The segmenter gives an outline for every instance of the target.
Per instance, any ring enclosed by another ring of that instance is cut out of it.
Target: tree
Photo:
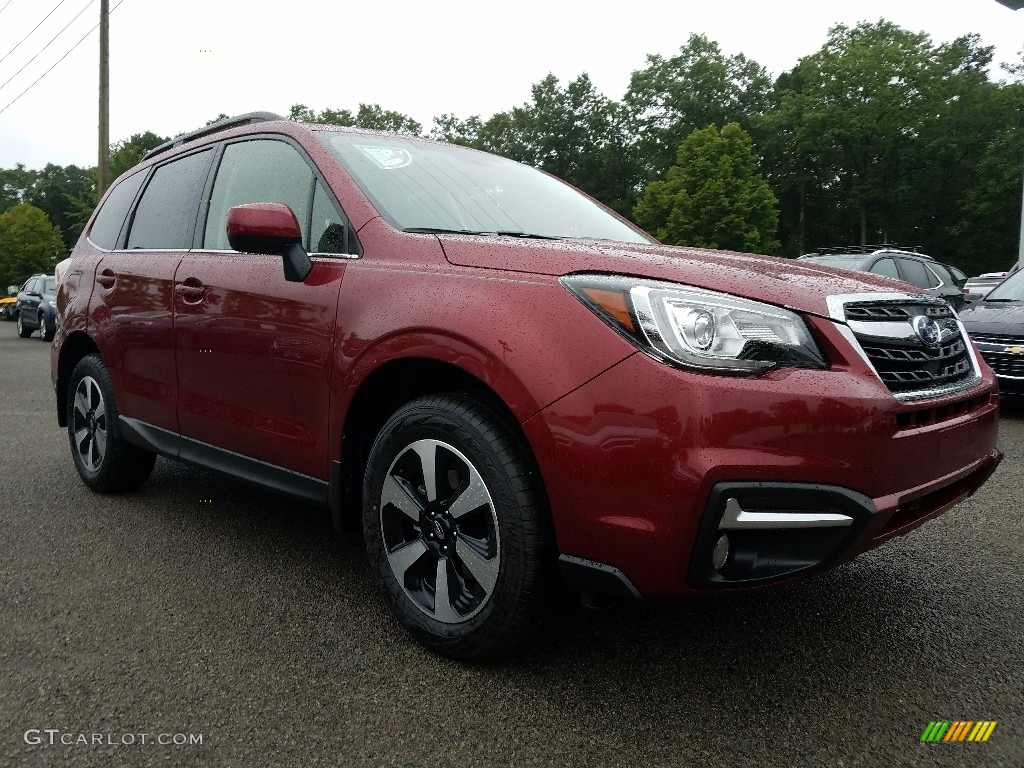
[[[73,247],[96,204],[96,174],[94,168],[82,168],[74,165],[62,166],[47,164],[37,175],[32,187],[26,197],[26,201],[42,209],[62,233],[66,251]]]
[[[647,68],[633,72],[624,100],[635,119],[639,145],[648,178],[659,178],[673,162],[677,147],[693,130],[735,122],[748,129],[753,119],[768,107],[772,82],[765,69],[742,54],[726,57],[715,42],[702,35],[692,33],[677,55],[667,58],[656,54],[647,56]]]
[[[384,109],[377,104],[360,103],[356,114],[347,109],[326,109],[318,113],[303,104],[292,105],[288,116],[291,121],[328,124],[417,135],[422,134],[422,125],[412,118],[399,112]]]
[[[33,273],[52,271],[58,259],[66,252],[60,230],[52,224],[44,211],[28,203],[21,203],[0,215],[0,285],[20,284]]]
[[[763,137],[766,159],[765,168],[783,204],[783,237],[789,254],[804,250],[805,241],[812,246],[886,241],[921,246],[934,256],[957,262],[949,248],[948,228],[956,218],[963,192],[972,185],[979,161],[999,131],[1014,120],[1014,109],[1005,87],[990,82],[987,73],[993,52],[971,34],[937,46],[923,33],[911,32],[884,20],[874,23],[833,27],[824,46],[777,80],[772,109],[758,121],[758,134]]]
[[[18,204],[25,201],[26,196],[36,180],[37,172],[25,168],[23,164],[18,164],[12,169],[0,169],[0,213],[8,210]]]
[[[679,146],[675,165],[669,169],[664,180],[648,183],[634,211],[636,222],[665,243],[773,254],[779,248],[775,237],[778,221],[778,203],[766,179],[759,173],[751,137],[737,123],[730,123],[720,130],[713,126],[692,132]]]
[[[134,134],[129,138],[111,145],[110,167],[111,171],[111,177],[115,179],[141,161],[147,152],[164,143],[170,139],[161,137],[149,131],[143,133]]]

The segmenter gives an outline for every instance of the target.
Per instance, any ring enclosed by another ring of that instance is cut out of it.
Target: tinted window
[[[870,271],[877,274],[899,279],[900,278],[895,260],[890,258],[886,258],[878,261],[871,267]]]
[[[117,248],[117,239],[129,209],[141,185],[147,176],[146,171],[136,173],[117,184],[111,191],[96,217],[89,235],[90,240],[99,247],[109,250]]]
[[[225,149],[213,189],[206,226],[204,245],[207,249],[230,250],[226,231],[227,213],[231,207],[247,203],[264,202],[280,202],[288,205],[296,215],[302,231],[304,242],[308,245],[310,200],[313,172],[296,149],[284,142],[271,140],[256,140],[229,144]]]
[[[187,249],[191,247],[197,211],[212,150],[206,150],[171,162],[158,168],[146,188],[136,210],[127,243],[127,248],[158,249]]]
[[[56,281],[55,277],[45,277],[44,280],[44,288],[43,292],[47,294],[52,294],[56,293]]]
[[[921,262],[910,259],[902,259],[902,263],[904,274],[904,279],[916,286],[923,288],[928,288],[933,287],[938,284],[932,273]]]
[[[317,183],[315,188],[310,238],[310,251],[318,253],[347,253],[344,220],[338,213],[333,203],[331,193],[325,189],[322,184]]]

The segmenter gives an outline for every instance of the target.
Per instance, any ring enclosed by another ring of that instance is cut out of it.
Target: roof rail
[[[180,146],[189,141],[232,128],[250,124],[268,121],[280,121],[288,119],[278,114],[264,111],[257,111],[223,119],[191,132],[182,134],[150,150],[143,156],[144,160],[167,151],[173,148]]]
[[[921,246],[902,246],[891,243],[872,245],[873,244],[864,245],[856,245],[836,247],[826,247],[818,248],[817,252],[822,255],[829,254],[855,254],[859,253],[868,254],[874,253],[880,251],[897,251],[916,254],[920,256],[926,256],[920,252]]]

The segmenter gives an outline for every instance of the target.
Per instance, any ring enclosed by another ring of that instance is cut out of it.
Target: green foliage
[[[0,284],[4,287],[13,284],[20,284],[32,274],[40,272],[52,272],[56,263],[65,253],[64,243],[59,229],[53,225],[43,210],[28,203],[21,203],[0,215]]]
[[[384,109],[377,104],[360,103],[358,110],[354,113],[347,109],[336,110],[326,109],[318,113],[302,104],[292,105],[288,118],[298,122],[328,124],[416,135],[422,134],[422,125],[412,118],[396,111]]]
[[[765,253],[774,253],[779,248],[775,236],[778,220],[777,200],[766,180],[759,172],[751,138],[737,123],[730,123],[720,130],[712,126],[692,132],[679,146],[675,165],[669,168],[664,181],[649,182],[634,211],[637,223],[665,242],[671,244]]]
[[[123,173],[141,162],[146,153],[169,140],[147,130],[145,133],[135,134],[129,138],[111,146],[110,165],[112,179],[116,179]]]
[[[665,58],[659,55],[648,55],[646,68],[633,72],[629,88],[624,100],[637,127],[639,149],[648,178],[660,177],[674,160],[676,148],[693,130],[735,122],[748,129],[753,119],[767,108],[772,84],[765,69],[742,54],[727,57],[721,51],[717,43],[700,34],[692,34],[676,56]]]
[[[886,241],[919,246],[936,257],[968,267],[967,261],[951,247],[950,228],[957,222],[965,193],[974,186],[980,160],[1002,128],[1015,122],[1012,95],[1007,87],[990,82],[987,73],[993,52],[972,34],[935,46],[926,34],[909,31],[886,21],[833,27],[824,46],[777,80],[772,108],[757,121],[757,134],[762,137],[765,159],[764,167],[782,202],[781,230],[788,255],[819,246]]]
[[[66,251],[74,246],[96,204],[96,174],[94,168],[81,168],[75,165],[63,166],[48,164],[40,171],[36,172],[36,177],[24,200],[43,210],[62,233]]]

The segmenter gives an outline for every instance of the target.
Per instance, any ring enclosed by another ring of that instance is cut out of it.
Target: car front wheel
[[[41,315],[39,317],[39,334],[42,341],[49,342],[53,340],[55,333],[55,329],[51,329],[46,325],[45,316]]]
[[[364,530],[369,557],[379,586],[389,598],[396,617],[405,628],[434,651],[463,660],[491,659],[507,655],[525,643],[538,628],[550,584],[551,535],[541,485],[528,447],[512,423],[492,407],[465,395],[435,395],[414,400],[397,411],[383,426],[371,450],[364,482]]]
[[[109,374],[99,355],[93,354],[82,358],[75,368],[69,383],[66,407],[69,440],[74,463],[83,481],[92,489],[99,492],[118,492],[136,489],[144,483],[152,471],[156,458],[154,454],[124,441],[121,435],[118,422],[119,411],[115,402]]]
[[[17,319],[17,332],[20,338],[26,338],[30,336],[33,331],[32,329],[26,327],[23,322],[23,318],[21,313],[19,313]]]

